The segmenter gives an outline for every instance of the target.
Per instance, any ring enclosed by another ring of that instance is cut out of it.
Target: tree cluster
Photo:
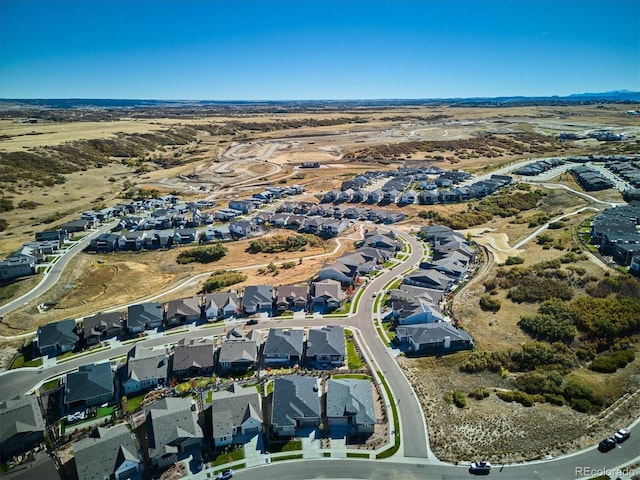
[[[218,242],[211,245],[193,248],[180,253],[177,258],[177,262],[180,264],[185,264],[194,262],[203,263],[210,263],[219,260],[227,254],[227,248],[222,243]]]

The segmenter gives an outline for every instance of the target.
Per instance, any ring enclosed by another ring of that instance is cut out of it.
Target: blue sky
[[[528,95],[554,95],[623,89],[640,90],[640,0],[325,0],[319,1],[219,0],[0,0],[0,98],[99,98],[235,100],[421,98]]]

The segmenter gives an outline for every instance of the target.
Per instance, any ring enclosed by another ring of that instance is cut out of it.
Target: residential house
[[[168,359],[166,354],[162,351],[154,351],[150,348],[137,344],[128,352],[126,364],[120,369],[124,395],[129,395],[138,393],[166,383],[168,375]]]
[[[366,198],[366,203],[375,204],[379,203],[383,198],[384,193],[380,190],[373,190],[368,193],[368,194]]]
[[[161,469],[169,466],[180,460],[184,460],[193,454],[200,455],[204,436],[202,430],[197,421],[197,415],[191,397],[182,398],[166,397],[145,407],[145,423],[147,454],[150,463],[153,468]]]
[[[38,327],[36,339],[40,355],[53,357],[69,351],[73,351],[79,339],[75,320],[71,319],[51,323]]]
[[[454,279],[436,270],[425,270],[419,269],[419,270],[404,276],[403,283],[409,285],[427,288],[431,288],[445,291],[451,288]]]
[[[306,311],[308,306],[309,292],[309,286],[284,285],[277,288],[276,305],[276,309],[277,313],[282,313],[286,311]]]
[[[392,302],[392,309],[389,316],[393,318],[397,325],[405,325],[429,323],[440,322],[444,320],[443,315],[439,308],[429,303],[426,299],[418,297],[409,301],[404,301],[400,300]]]
[[[5,283],[16,278],[32,275],[36,274],[37,264],[37,259],[25,257],[10,257],[0,262],[0,282]]]
[[[246,287],[243,293],[242,300],[242,307],[245,314],[250,315],[258,313],[267,313],[268,316],[272,316],[274,297],[274,291],[273,287],[266,285],[252,285]]]
[[[173,240],[175,244],[188,244],[198,242],[200,235],[200,231],[195,228],[176,228],[174,231],[174,238]]]
[[[321,422],[321,409],[319,379],[315,377],[296,376],[275,377],[272,397],[271,422],[271,431],[278,436],[294,436],[297,429],[305,427],[317,427]]]
[[[262,431],[263,415],[260,395],[254,387],[241,387],[234,383],[229,389],[216,392],[210,407],[211,419],[211,434],[216,449],[233,444],[241,444]]]
[[[366,232],[364,238],[362,246],[364,246],[395,251],[401,250],[402,246],[402,242],[398,240],[393,232],[383,232],[377,229]]]
[[[214,348],[212,339],[190,339],[182,338],[175,347],[173,357],[173,364],[172,371],[174,376],[191,378],[201,376],[209,376],[213,373],[214,367]]]
[[[326,406],[326,414],[329,427],[347,427],[352,434],[369,434],[373,433],[376,422],[375,410],[373,400],[372,385],[371,380],[344,378],[342,379],[329,379],[327,383]]]
[[[342,301],[344,297],[344,293],[341,288],[341,284],[338,280],[326,279],[325,280],[317,281],[312,283],[311,307],[313,312],[326,313],[340,308]]]
[[[52,240],[57,241],[61,244],[69,240],[69,233],[64,230],[51,230],[47,231],[41,231],[35,233],[35,241],[50,241]]]
[[[408,353],[419,355],[420,354],[441,354],[464,349],[471,349],[474,345],[474,341],[468,333],[453,326],[447,322],[401,326],[397,327],[395,341],[398,343],[405,343],[408,347]]]
[[[465,262],[461,262],[451,258],[445,257],[437,260],[433,260],[430,262],[424,262],[420,263],[419,267],[426,270],[433,269],[455,279],[459,279],[467,273],[468,258],[465,258]]]
[[[185,323],[196,322],[202,318],[201,297],[195,296],[187,298],[171,300],[166,304],[166,310],[164,314],[166,326],[175,326]]]
[[[15,455],[24,453],[44,441],[45,425],[37,397],[33,395],[24,395],[0,403],[0,458],[3,464]]]
[[[228,226],[224,225],[208,227],[202,231],[202,238],[206,241],[213,241],[217,240],[224,241],[231,239],[231,233]]]
[[[78,480],[137,480],[141,478],[142,466],[142,457],[140,453],[138,443],[133,432],[124,423],[110,428],[96,427],[89,436],[72,444]]]
[[[341,192],[338,190],[332,190],[324,194],[321,200],[322,203],[329,203],[333,202],[337,200],[338,196]]]
[[[84,232],[92,226],[90,221],[85,219],[80,219],[73,221],[67,222],[61,225],[61,229],[69,233]]]
[[[335,219],[337,220],[327,220],[322,223],[321,230],[321,234],[325,236],[334,236],[339,234],[349,227],[349,222],[346,220],[341,220]]]
[[[256,208],[253,202],[249,200],[231,200],[229,203],[229,208],[240,211],[244,214],[249,214]]]
[[[305,357],[310,363],[317,365],[325,365],[340,366],[344,364],[346,357],[345,336],[343,327],[334,325],[318,328],[313,328],[309,330]]]
[[[114,394],[114,377],[110,362],[108,361],[102,363],[83,365],[79,367],[77,372],[68,373],[66,377],[64,395],[64,403],[69,408],[79,407],[86,408],[103,404],[111,401]]]
[[[279,328],[271,328],[269,332],[267,339],[264,346],[262,355],[264,366],[283,365],[291,365],[300,363],[303,355],[304,331],[301,329],[290,329],[286,330]]]
[[[391,302],[398,301],[412,302],[419,298],[424,299],[428,303],[434,305],[438,305],[446,293],[442,290],[419,287],[404,284],[400,284],[397,289],[391,290],[389,292]]]
[[[240,237],[249,236],[253,234],[258,233],[261,231],[260,227],[248,221],[242,220],[233,220],[229,225],[229,229],[232,234]]]
[[[140,333],[144,331],[158,328],[162,326],[164,310],[161,304],[157,302],[148,302],[140,304],[129,305],[126,322],[126,326],[129,333]]]
[[[240,311],[240,303],[236,292],[232,290],[228,292],[222,292],[206,294],[204,295],[203,308],[206,319],[210,321],[222,318],[229,318],[237,315]]]
[[[93,345],[100,342],[101,340],[118,336],[122,334],[123,328],[120,313],[116,312],[112,312],[108,313],[101,313],[88,317],[84,318],[83,322],[84,336],[85,342],[87,346]]]
[[[234,219],[242,214],[242,212],[238,210],[230,209],[221,209],[214,212],[214,219],[220,221],[229,221]]]
[[[256,367],[257,362],[258,352],[258,341],[259,335],[257,331],[253,330],[249,331],[246,336],[237,336],[233,334],[235,329],[228,333],[219,350],[218,357],[218,370],[221,372],[232,371],[245,372]]]
[[[120,235],[115,234],[111,233],[103,233],[96,238],[91,240],[89,250],[94,251],[98,253],[110,253],[119,250],[120,242]]]
[[[357,267],[343,263],[339,261],[333,262],[335,263],[325,265],[319,270],[317,278],[320,281],[329,279],[338,281],[345,287],[351,284],[355,281],[357,273]]]
[[[416,191],[412,189],[410,189],[401,194],[398,203],[402,205],[415,204],[418,196],[418,195]]]
[[[136,231],[124,233],[119,239],[119,244],[118,246],[119,250],[128,251],[138,251],[142,249],[145,237],[147,237],[146,232]]]

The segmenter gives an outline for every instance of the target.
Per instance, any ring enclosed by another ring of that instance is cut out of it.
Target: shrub
[[[229,271],[222,270],[212,273],[211,275],[204,283],[202,289],[199,293],[217,291],[228,286],[245,281],[248,277],[246,275],[235,271]]]
[[[468,396],[477,400],[481,400],[490,396],[490,390],[487,388],[482,387],[478,387],[470,392]]]
[[[583,399],[573,399],[570,403],[571,407],[578,412],[587,413],[593,410],[593,406],[589,400]]]
[[[492,297],[487,294],[485,294],[480,297],[479,303],[482,310],[487,311],[495,312],[499,311],[501,307],[501,303],[499,299]]]
[[[602,373],[613,373],[619,368],[623,368],[635,359],[635,354],[633,350],[620,350],[609,354],[602,354],[595,357],[589,366],[589,369],[595,371]]]
[[[559,406],[563,406],[564,404],[564,398],[560,395],[558,395],[547,393],[544,396],[545,402],[555,405]]]
[[[516,256],[508,256],[505,262],[505,265],[513,265],[522,264],[524,263],[524,259],[522,257]]]
[[[466,406],[466,398],[464,394],[460,391],[454,389],[451,393],[451,397],[452,401],[456,407],[461,408],[465,408]]]
[[[228,250],[222,243],[219,242],[212,245],[194,248],[180,253],[177,258],[177,263],[184,264],[195,262],[202,263],[210,263],[218,260],[225,256]]]

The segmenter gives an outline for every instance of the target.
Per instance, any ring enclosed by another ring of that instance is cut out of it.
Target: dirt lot
[[[249,240],[227,243],[228,254],[219,261],[209,264],[178,264],[175,259],[184,248],[177,248],[164,252],[123,253],[102,255],[92,254],[78,254],[65,271],[61,281],[37,301],[54,303],[55,307],[42,313],[37,312],[36,305],[29,305],[18,309],[5,316],[0,326],[0,334],[7,336],[33,331],[40,325],[53,321],[69,318],[78,318],[118,306],[150,298],[170,289],[172,293],[159,296],[158,301],[166,301],[195,295],[201,288],[208,272],[223,269],[238,269],[247,275],[247,280],[232,287],[240,289],[249,284],[283,285],[309,281],[324,263],[328,263],[348,250],[353,250],[353,241],[360,236],[360,232],[349,229],[343,235],[340,241],[331,240],[318,247],[308,247],[303,251],[274,254],[246,254]],[[285,261],[292,261],[296,265],[288,269],[280,268],[277,276],[273,273],[260,274],[257,269],[272,262],[279,266]],[[277,234],[292,235],[290,231],[277,230]],[[185,285],[177,290],[172,288],[178,285]]]

